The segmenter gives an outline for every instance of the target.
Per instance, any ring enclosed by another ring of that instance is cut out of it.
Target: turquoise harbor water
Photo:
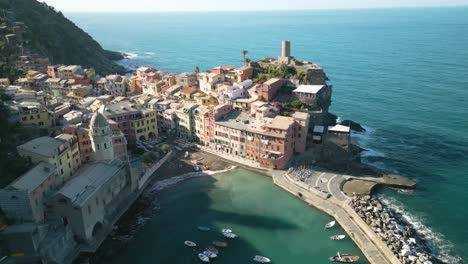
[[[336,250],[362,255],[351,240],[333,241],[328,238],[332,235],[344,233],[340,227],[324,231],[324,225],[332,219],[317,210],[310,208],[304,203],[288,193],[271,184],[271,178],[241,169],[237,169],[223,174],[191,180],[163,192],[160,196],[161,210],[142,230],[126,249],[112,259],[110,263],[198,263],[197,251],[184,245],[185,240],[195,241],[202,249],[217,240],[229,242],[228,248],[220,250],[220,257],[214,262],[227,264],[252,263],[253,256],[258,254],[267,256],[277,263],[328,263],[328,257],[336,254]],[[226,240],[220,232],[223,228],[229,228],[239,235],[238,239]],[[211,227],[211,232],[203,232],[196,230],[199,225]],[[366,263],[364,258],[359,263]]]
[[[121,14],[66,14],[108,49],[134,53],[134,58],[123,62],[127,67],[151,66],[167,71],[192,71],[196,65],[203,70],[222,64],[240,65],[242,61],[241,50],[246,48],[251,59],[260,59],[266,56],[279,56],[281,39],[292,40],[292,52],[294,56],[316,62],[323,66],[334,85],[332,111],[343,119],[352,119],[366,125],[370,132],[355,136],[368,151],[364,153],[366,162],[410,177],[418,181],[418,189],[412,192],[400,192],[392,190],[383,190],[379,193],[393,206],[400,208],[415,225],[431,239],[443,258],[450,263],[460,263],[468,257],[467,199],[468,190],[468,8],[429,8],[425,9],[399,9],[279,12]],[[255,239],[261,239],[261,231],[258,237],[246,238],[253,248],[268,248]],[[312,236],[309,243],[327,243],[323,239]],[[157,243],[159,238],[147,236],[146,244]]]

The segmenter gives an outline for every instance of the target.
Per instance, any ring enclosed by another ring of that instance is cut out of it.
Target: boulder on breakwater
[[[411,224],[403,220],[402,216],[398,213],[386,207],[379,199],[373,198],[369,195],[353,195],[350,205],[363,220],[370,226],[380,239],[386,243],[388,247],[403,264],[433,264],[442,262],[436,258],[424,238],[420,236]]]

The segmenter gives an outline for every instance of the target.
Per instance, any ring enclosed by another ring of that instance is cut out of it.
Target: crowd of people
[[[288,175],[295,180],[305,182],[307,178],[311,177],[313,175],[314,171],[312,170],[312,166],[300,165],[302,166],[290,167],[288,170]]]

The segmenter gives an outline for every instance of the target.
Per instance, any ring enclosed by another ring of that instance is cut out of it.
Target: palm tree
[[[198,66],[197,65],[194,69],[194,71],[197,75],[200,71],[200,70]]]
[[[248,51],[246,50],[242,50],[243,59],[244,63],[245,66],[246,63],[246,56],[248,53]]]

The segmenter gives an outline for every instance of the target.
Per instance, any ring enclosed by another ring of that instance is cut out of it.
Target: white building
[[[207,94],[209,94],[215,90],[217,84],[224,82],[224,75],[219,74],[215,73],[199,73],[198,75],[199,87],[201,91]]]
[[[104,84],[104,89],[111,93],[113,95],[125,95],[128,89],[128,80],[125,76],[115,75],[109,75],[104,79],[106,79],[105,86]]]
[[[234,86],[229,86],[222,88],[221,89],[221,93],[223,97],[229,100],[234,100],[238,98],[243,98],[248,97],[248,91],[236,85],[232,85]]]

